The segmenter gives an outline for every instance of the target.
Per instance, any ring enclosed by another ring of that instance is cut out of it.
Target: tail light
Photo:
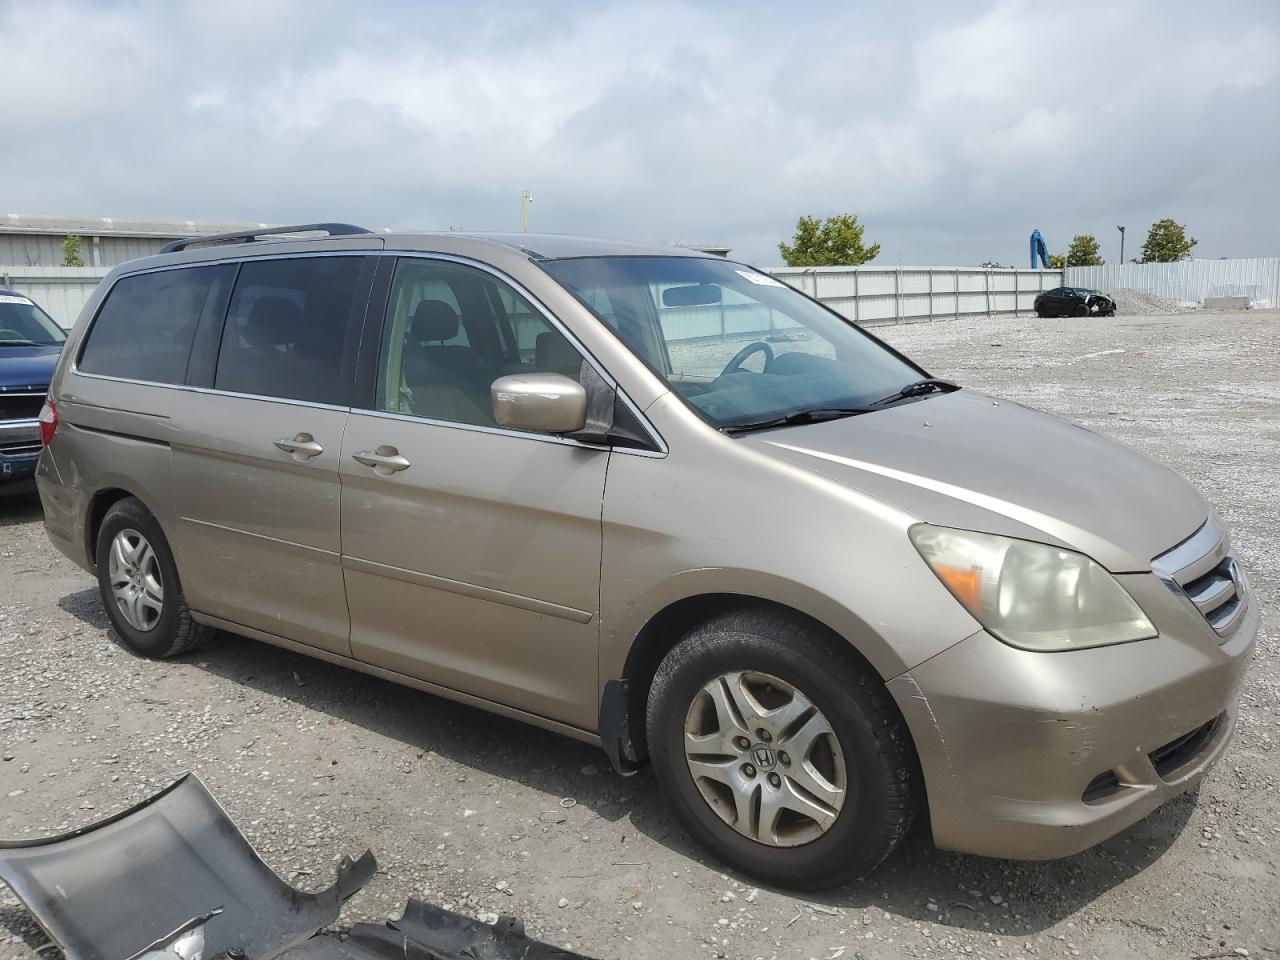
[[[50,400],[46,400],[38,416],[42,446],[48,446],[54,437],[59,422],[56,404]]]

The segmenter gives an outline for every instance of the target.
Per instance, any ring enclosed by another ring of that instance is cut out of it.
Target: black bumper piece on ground
[[[61,836],[34,840],[0,841],[0,878],[15,892],[70,960],[323,960],[581,960],[585,958],[527,938],[519,921],[503,916],[494,926],[411,899],[402,918],[384,925],[358,924],[345,934],[317,935],[317,931],[336,920],[343,903],[374,877],[377,867],[372,851],[338,864],[336,883],[315,895],[292,889],[263,862],[198,777],[188,774],[154,797],[111,818]]]

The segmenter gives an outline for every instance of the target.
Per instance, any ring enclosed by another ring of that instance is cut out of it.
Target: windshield
[[[25,345],[58,345],[65,341],[66,335],[53,319],[26,297],[13,294],[0,294],[0,346]]]
[[[780,418],[808,410],[859,408],[889,396],[920,379],[924,373],[844,319],[766,275],[731,261],[686,257],[602,257],[546,261],[540,266],[578,297],[677,393],[713,425],[722,428]]]

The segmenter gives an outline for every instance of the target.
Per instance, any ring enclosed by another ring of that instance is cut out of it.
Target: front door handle
[[[394,446],[382,445],[373,450],[354,453],[351,458],[363,465],[373,468],[376,473],[382,476],[388,476],[411,467],[410,461],[403,457]]]
[[[282,451],[290,454],[295,461],[304,462],[323,453],[324,449],[320,443],[316,442],[313,436],[309,433],[301,432],[290,438],[286,437],[274,441],[274,445]]]

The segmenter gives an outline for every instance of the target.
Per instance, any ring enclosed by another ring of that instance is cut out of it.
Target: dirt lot
[[[1183,473],[1216,504],[1235,533],[1265,618],[1232,749],[1202,787],[1093,851],[1055,863],[1013,863],[935,852],[919,830],[877,875],[848,888],[807,900],[751,886],[704,859],[668,818],[648,772],[626,781],[610,773],[602,754],[585,745],[253,642],[230,638],[177,663],[134,659],[112,642],[92,579],[59,557],[44,539],[38,504],[30,498],[0,500],[0,837],[33,837],[84,825],[143,799],[187,769],[202,776],[271,866],[300,887],[325,886],[339,855],[374,848],[382,871],[344,910],[343,920],[384,919],[412,894],[473,914],[499,910],[524,917],[533,935],[600,957],[864,958],[1077,956],[1112,957],[1280,956],[1280,681],[1276,613],[1280,592],[1280,313],[1254,313],[1083,321],[996,320],[944,322],[878,330],[935,373],[1052,411],[1129,442]],[[0,890],[0,958],[34,958],[45,939],[8,892]]]

